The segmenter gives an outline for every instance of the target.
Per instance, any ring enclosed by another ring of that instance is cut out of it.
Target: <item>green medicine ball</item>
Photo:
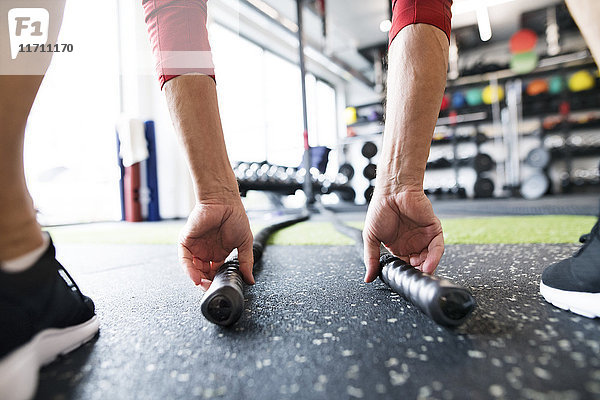
[[[538,60],[538,56],[534,51],[530,51],[513,55],[510,62],[510,68],[514,73],[519,74],[524,74],[532,72],[536,68]]]
[[[550,78],[548,82],[549,88],[549,93],[552,94],[558,94],[562,92],[564,88],[564,81],[562,77],[560,76],[555,76],[551,78]]]
[[[481,88],[474,88],[466,91],[465,95],[466,103],[470,106],[477,106],[482,104],[482,92]]]

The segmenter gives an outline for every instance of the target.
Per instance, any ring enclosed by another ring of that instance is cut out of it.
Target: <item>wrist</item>
[[[378,193],[385,196],[389,195],[393,195],[406,192],[423,192],[423,180],[424,172],[415,171],[414,169],[408,172],[401,170],[389,170],[385,167],[383,167],[383,171],[378,170],[375,187]]]
[[[240,195],[237,181],[230,166],[228,164],[226,167],[210,171],[206,171],[195,178],[194,186],[196,202],[202,204],[234,204],[240,202]]]

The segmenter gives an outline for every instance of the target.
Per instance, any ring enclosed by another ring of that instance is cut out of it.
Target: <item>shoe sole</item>
[[[0,398],[4,400],[23,400],[32,398],[35,394],[37,388],[39,369],[55,360],[58,356],[66,354],[76,349],[91,340],[99,330],[99,323],[96,315],[89,320],[78,325],[60,329],[47,329],[40,332],[28,342],[10,353],[0,361]]]
[[[561,290],[550,287],[541,282],[540,283],[540,292],[547,302],[548,302],[559,308],[570,311],[579,315],[589,318],[593,318],[600,317],[600,293],[578,292]]]

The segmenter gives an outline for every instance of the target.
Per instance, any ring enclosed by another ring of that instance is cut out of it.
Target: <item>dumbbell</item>
[[[246,176],[245,175],[246,170],[249,168],[249,164],[244,162],[240,162],[233,168],[236,178],[240,180],[244,180]]]
[[[378,149],[376,145],[372,142],[368,141],[363,144],[361,151],[362,154],[365,158],[370,159],[374,157],[377,153]]]
[[[544,140],[544,146],[552,149],[561,147],[565,145],[565,138],[559,135],[548,135]]]
[[[265,182],[269,180],[268,172],[270,169],[270,165],[267,163],[262,163],[256,173],[258,180],[262,182]]]
[[[377,168],[375,164],[371,163],[370,163],[364,168],[363,172],[363,176],[369,180],[371,180],[375,179],[376,175],[376,170]]]
[[[458,186],[454,186],[450,188],[449,189],[449,194],[461,198],[466,198],[466,192],[465,188]]]
[[[310,173],[311,181],[314,182],[318,182],[319,178],[321,175],[321,174],[318,168],[315,167],[311,167],[309,171]]]
[[[285,167],[279,166],[277,166],[275,175],[274,177],[277,182],[285,184],[288,176],[287,176]]]
[[[347,184],[349,180],[348,179],[344,174],[340,173],[338,173],[335,178],[334,183],[338,185],[343,185]]]
[[[597,183],[600,177],[599,171],[595,169],[574,169],[571,174],[570,178],[572,183],[577,186],[581,186],[585,184],[593,183]]]
[[[439,158],[431,161],[427,163],[427,167],[432,168],[448,168],[452,166],[452,162],[448,159],[445,157],[441,157]]]
[[[257,181],[258,179],[258,173],[257,173],[261,166],[261,164],[260,163],[252,162],[254,163],[250,163],[249,167],[245,172],[245,179],[249,181]]]

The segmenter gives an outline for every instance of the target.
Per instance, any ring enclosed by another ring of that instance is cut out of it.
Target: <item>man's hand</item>
[[[425,272],[432,273],[436,268],[444,252],[444,242],[442,228],[439,219],[435,216],[430,202],[421,189],[413,191],[405,191],[386,195],[375,192],[369,207],[363,232],[364,245],[365,252],[364,256],[366,268],[365,282],[371,282],[376,279],[380,272],[379,258],[380,254],[380,243],[384,244],[393,254]]]
[[[252,274],[253,260],[253,254],[252,250],[253,238],[245,211],[239,198],[231,201],[203,203],[198,203],[190,215],[186,224],[181,233],[179,241],[179,257],[181,265],[187,272],[196,285],[200,285],[203,290],[208,290],[217,270],[233,249],[237,248],[241,272],[246,283],[254,285],[254,279]]]

